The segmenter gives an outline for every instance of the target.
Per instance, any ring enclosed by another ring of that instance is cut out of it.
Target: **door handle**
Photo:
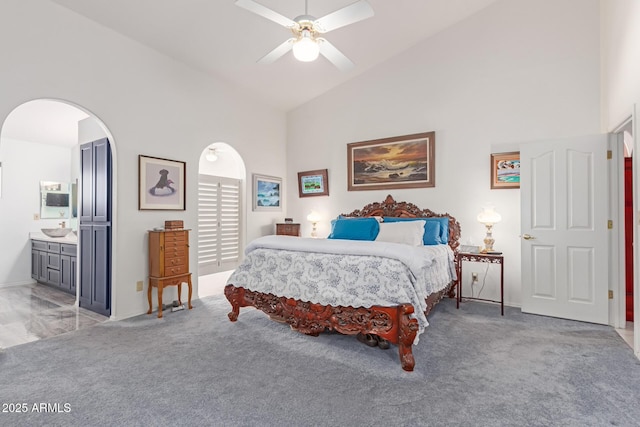
[[[530,240],[535,239],[535,237],[525,233],[521,237],[526,240]]]

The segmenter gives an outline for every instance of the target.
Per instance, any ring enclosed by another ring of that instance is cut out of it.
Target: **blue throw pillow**
[[[379,222],[374,218],[359,218],[358,220],[350,219],[342,219],[338,219],[332,220],[332,230],[328,238],[333,239],[360,240],[366,240],[373,241],[377,237],[379,230]]]
[[[417,218],[405,217],[384,217],[384,222],[392,222],[407,221],[424,220],[426,221],[424,239],[423,238],[424,245],[447,244],[449,239],[449,219],[445,217]]]
[[[442,243],[440,232],[441,226],[440,222],[436,221],[426,221],[424,228],[423,245],[436,245]]]

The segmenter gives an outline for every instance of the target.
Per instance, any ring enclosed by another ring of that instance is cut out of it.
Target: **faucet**
[[[65,228],[65,221],[63,221],[60,223],[58,224],[62,227],[60,228]]]

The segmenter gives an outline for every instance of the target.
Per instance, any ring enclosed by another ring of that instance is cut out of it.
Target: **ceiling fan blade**
[[[291,38],[278,46],[270,52],[258,60],[257,62],[263,64],[270,64],[272,63],[291,50],[296,39],[295,38]]]
[[[320,53],[328,59],[332,63],[341,71],[345,72],[350,70],[356,65],[350,60],[341,52],[333,45],[325,39],[321,38],[317,39],[320,44]]]
[[[360,0],[352,4],[322,17],[318,19],[314,22],[314,28],[321,33],[325,33],[350,24],[366,19],[374,15],[374,11],[370,5],[366,0]]]
[[[236,0],[235,5],[236,5],[281,25],[288,28],[294,28],[297,24],[296,22],[264,6],[252,0]]]

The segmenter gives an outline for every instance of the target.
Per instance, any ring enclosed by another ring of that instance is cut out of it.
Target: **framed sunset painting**
[[[520,188],[520,152],[509,152],[507,153],[497,153],[491,154],[491,189]]]
[[[408,188],[418,188],[435,187],[435,132],[422,133],[347,144],[348,172],[348,191]]]

